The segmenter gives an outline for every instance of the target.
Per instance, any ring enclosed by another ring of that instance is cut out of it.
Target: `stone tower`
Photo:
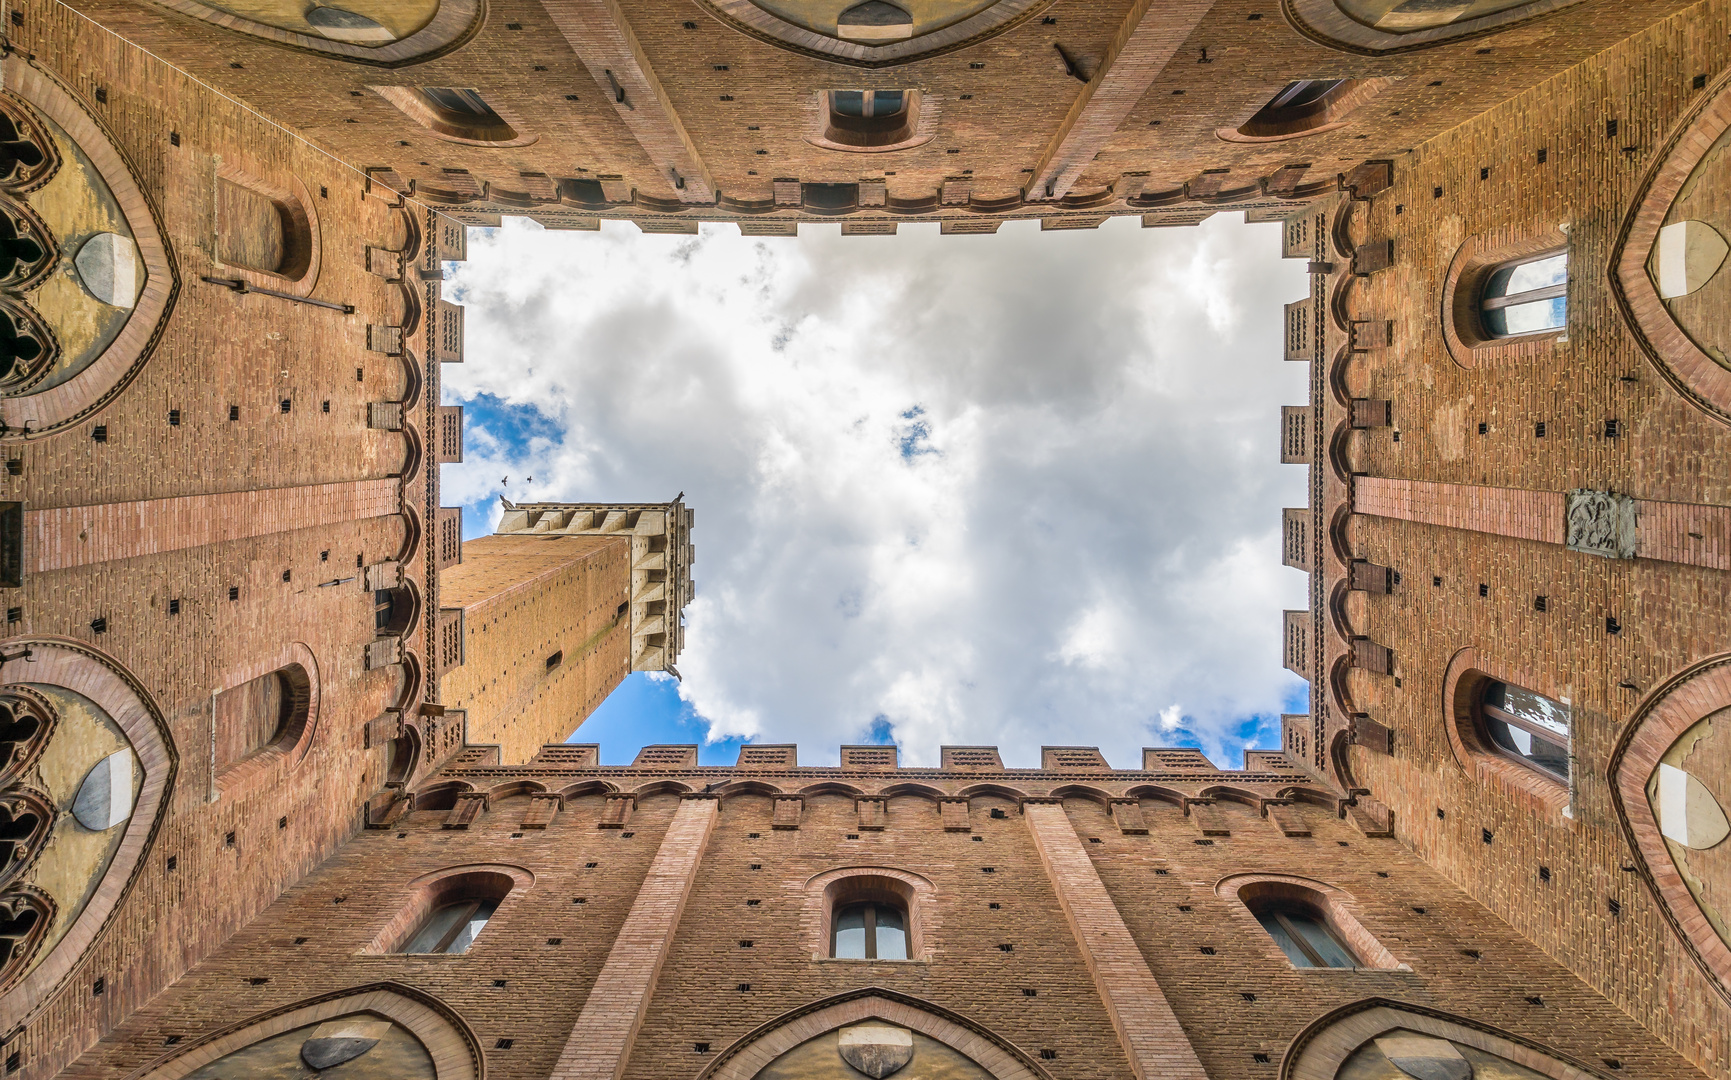
[[[499,746],[504,762],[525,762],[545,744],[563,742],[630,671],[672,671],[682,642],[681,611],[691,595],[691,509],[678,500],[667,504],[508,504],[496,534],[464,543],[461,562],[441,575],[442,630],[462,640],[457,664],[446,668],[440,688],[446,710],[462,710],[469,744]]]

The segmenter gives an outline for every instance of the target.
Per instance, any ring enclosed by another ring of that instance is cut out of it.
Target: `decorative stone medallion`
[[[913,1059],[914,1051],[912,1033],[903,1028],[880,1023],[867,1023],[844,1029],[838,1035],[838,1050],[844,1061],[854,1068],[875,1080],[881,1080],[905,1067]]]

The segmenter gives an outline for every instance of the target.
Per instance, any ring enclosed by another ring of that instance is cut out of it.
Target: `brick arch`
[[[750,0],[698,0],[700,7],[728,27],[775,46],[837,64],[869,68],[881,68],[927,58],[965,48],[1017,26],[1050,6],[1055,0],[1000,0],[967,18],[940,29],[901,40],[874,45],[820,34],[781,18]]]
[[[865,790],[854,785],[838,781],[823,781],[798,789],[797,794],[806,796],[829,795],[837,795],[856,798],[865,794]]]
[[[937,800],[951,797],[948,793],[929,785],[914,783],[900,783],[887,786],[875,793],[873,797],[886,798],[909,796]]]
[[[274,181],[262,175],[268,171],[261,167],[255,172],[224,157],[216,171],[215,181],[233,184],[269,201],[281,215],[285,262],[276,272],[223,262],[212,254],[213,265],[221,276],[240,278],[252,285],[284,291],[296,296],[310,296],[316,285],[322,265],[322,230],[314,201],[304,182],[291,172]]]
[[[671,779],[663,779],[650,782],[628,792],[635,798],[639,800],[653,796],[663,794],[683,795],[692,793],[695,789],[688,785]]]
[[[1126,790],[1124,797],[1142,799],[1152,799],[1181,807],[1185,804],[1185,795],[1177,790],[1158,785],[1137,785]]]
[[[1280,1065],[1278,1080],[1333,1080],[1345,1060],[1372,1038],[1400,1028],[1458,1042],[1498,1056],[1557,1080],[1602,1080],[1604,1075],[1567,1059],[1540,1044],[1495,1027],[1418,1005],[1373,996],[1324,1013],[1298,1033],[1289,1045]]]
[[[1107,807],[1116,796],[1102,789],[1084,784],[1068,784],[1057,787],[1042,797],[1056,799],[1079,798]]]
[[[1292,786],[1279,789],[1276,794],[1276,798],[1305,802],[1339,812],[1341,808],[1341,798],[1337,793],[1304,786]]]
[[[432,995],[398,982],[379,982],[342,990],[250,1017],[167,1054],[127,1075],[127,1080],[179,1080],[215,1060],[276,1035],[327,1020],[357,1013],[372,1013],[404,1027],[421,1042],[433,1059],[437,1080],[479,1080],[485,1073],[478,1037],[458,1013]]]
[[[253,753],[228,765],[212,778],[213,789],[222,792],[243,790],[282,764],[292,769],[303,761],[317,735],[322,689],[317,657],[309,646],[297,640],[275,654],[252,662],[228,673],[222,683],[224,689],[236,689],[264,675],[281,673],[288,682],[293,698],[293,715],[279,736]]]
[[[455,803],[457,796],[476,792],[475,786],[466,781],[451,780],[429,786],[413,793],[411,809],[415,811],[428,810],[449,810]]]
[[[525,796],[548,793],[547,787],[539,781],[518,779],[503,782],[484,792],[490,804],[499,800],[516,796]]]
[[[96,116],[56,78],[20,54],[0,72],[3,89],[57,123],[88,157],[124,215],[145,274],[143,289],[120,331],[102,352],[71,377],[47,389],[0,400],[0,439],[35,439],[81,422],[105,408],[129,385],[152,354],[179,292],[179,279],[167,238],[155,210],[136,179],[133,169]]]
[[[81,643],[63,638],[12,638],[4,642],[6,654],[16,658],[0,663],[0,683],[25,682],[65,687],[94,702],[122,730],[144,774],[120,842],[92,892],[63,935],[23,978],[0,996],[0,1030],[12,1031],[32,1017],[82,960],[132,886],[157,833],[179,763],[170,732],[158,706],[139,680],[113,657]]]
[[[405,896],[390,919],[360,952],[369,955],[395,954],[435,908],[456,900],[484,895],[500,901],[499,913],[508,911],[506,904],[518,897],[534,884],[534,874],[523,867],[511,864],[479,863],[448,866],[422,875],[407,883]]]
[[[810,1003],[756,1028],[727,1047],[698,1075],[698,1080],[750,1080],[764,1064],[810,1039],[846,1025],[878,1018],[908,1028],[963,1052],[996,1080],[1049,1080],[1050,1074],[1001,1036],[959,1014],[914,997],[883,988],[867,987]]]
[[[1654,895],[1665,918],[1690,955],[1721,995],[1731,999],[1731,947],[1719,936],[1700,908],[1669,852],[1647,794],[1647,784],[1664,754],[1684,732],[1706,717],[1731,705],[1731,653],[1720,653],[1682,669],[1651,690],[1636,709],[1613,749],[1608,768],[1613,804],[1639,872]]]
[[[557,790],[556,794],[567,800],[594,795],[603,795],[620,792],[618,786],[602,780],[584,780]]]
[[[1437,27],[1405,33],[1395,33],[1368,26],[1347,15],[1334,0],[1282,0],[1282,11],[1290,25],[1305,38],[1333,50],[1368,55],[1382,55],[1428,48],[1448,42],[1490,34],[1551,14],[1581,0],[1536,0],[1499,11]]]
[[[813,960],[829,960],[829,941],[833,909],[839,897],[848,891],[850,879],[878,879],[887,883],[906,907],[908,918],[908,952],[910,961],[931,961],[934,937],[941,923],[935,900],[937,888],[931,880],[917,873],[880,865],[855,865],[835,868],[815,875],[806,881],[800,917],[801,937],[809,945]]]
[[[994,783],[981,783],[966,787],[957,792],[957,797],[966,798],[977,796],[994,796],[1018,803],[1030,795],[1024,790]]]
[[[387,45],[371,48],[274,27],[194,0],[155,0],[163,6],[230,31],[299,50],[335,57],[345,61],[389,68],[424,62],[445,54],[465,43],[480,29],[486,14],[485,0],[443,0],[431,22],[417,31]]]
[[[1466,238],[1458,247],[1446,270],[1439,317],[1448,354],[1463,369],[1531,361],[1550,356],[1567,334],[1567,327],[1497,338],[1489,336],[1480,324],[1479,301],[1487,279],[1499,266],[1514,260],[1560,250],[1569,252],[1573,280],[1575,259],[1565,227],[1550,221],[1530,220]]]
[[[724,804],[728,799],[738,796],[753,795],[763,797],[793,794],[776,785],[759,780],[740,780],[728,782],[717,788],[713,792]]]
[[[1731,423],[1731,373],[1708,356],[1671,315],[1645,268],[1667,214],[1694,170],[1731,125],[1731,74],[1730,70],[1717,77],[1698,103],[1675,124],[1656,156],[1657,162],[1645,177],[1622,224],[1611,258],[1611,291],[1637,342],[1662,377],[1689,402],[1723,423]]]
[[[1409,970],[1360,923],[1352,911],[1355,901],[1350,893],[1315,879],[1294,875],[1247,872],[1227,876],[1216,882],[1215,891],[1218,896],[1238,903],[1240,911],[1233,913],[1254,921],[1254,916],[1245,900],[1246,896],[1296,901],[1315,909],[1326,918],[1336,932],[1350,947],[1361,968],[1385,970]],[[1279,950],[1262,930],[1259,923],[1253,928],[1276,954]],[[1253,934],[1245,940],[1259,940]]]
[[[1236,803],[1260,810],[1265,797],[1249,791],[1228,785],[1214,785],[1198,791],[1198,798],[1226,801]]]

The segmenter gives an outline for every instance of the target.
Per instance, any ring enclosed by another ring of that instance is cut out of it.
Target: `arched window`
[[[1565,783],[1569,780],[1570,770],[1568,746],[1570,734],[1569,706],[1517,686],[1493,679],[1485,681],[1479,702],[1478,718],[1488,743],[1504,755]]]
[[[384,636],[400,636],[408,634],[419,614],[419,595],[410,582],[406,581],[401,585],[394,588],[374,590],[373,603],[376,635]]]
[[[869,901],[849,904],[837,909],[832,922],[832,957],[842,959],[906,960],[908,956],[907,920],[905,911],[893,902]]]
[[[267,749],[287,750],[298,743],[305,728],[311,704],[311,681],[303,667],[293,663],[218,693],[212,707],[217,769],[219,773]]]
[[[317,238],[314,223],[305,203],[286,187],[275,186],[234,166],[225,166],[215,181],[215,253],[218,261],[227,266],[296,281],[312,278],[317,267]]]
[[[1551,251],[1501,264],[1488,274],[1479,298],[1480,318],[1486,334],[1494,339],[1564,329],[1566,322],[1568,267],[1566,251]]]
[[[1328,968],[1352,968],[1358,966],[1351,951],[1329,925],[1325,916],[1308,905],[1288,900],[1251,901],[1249,906],[1259,922],[1295,967]]]
[[[1336,93],[1348,83],[1345,79],[1305,79],[1292,81],[1258,111],[1251,123],[1275,123],[1318,111],[1325,108],[1329,96]]]
[[[827,121],[819,144],[837,149],[870,150],[900,149],[914,136],[919,113],[920,93],[910,90],[832,90],[825,94]]]
[[[535,141],[533,137],[525,137],[474,89],[450,87],[376,86],[372,88],[417,122],[437,135],[458,142],[492,145],[523,145]]]
[[[1230,876],[1215,885],[1218,896],[1237,899],[1269,936],[1294,967],[1345,970],[1408,970],[1356,919],[1351,895],[1323,882],[1295,876],[1248,873]]]
[[[1266,142],[1286,140],[1319,133],[1341,127],[1349,115],[1396,81],[1389,76],[1358,79],[1303,79],[1289,82],[1241,125],[1216,129],[1217,137],[1229,142]]]
[[[500,898],[487,896],[446,903],[433,909],[399,951],[403,953],[456,955],[466,952],[500,905]]]

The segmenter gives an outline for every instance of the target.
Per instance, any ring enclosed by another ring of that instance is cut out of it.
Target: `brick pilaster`
[[[1138,1080],[1206,1080],[1206,1074],[1187,1037],[1090,860],[1061,803],[1026,803],[1022,809],[1039,855],[1050,878],[1072,932]]]
[[[618,1080],[623,1072],[681,918],[700,860],[718,814],[718,801],[712,798],[686,798],[675,813],[624,924],[568,1038],[549,1080]]]

